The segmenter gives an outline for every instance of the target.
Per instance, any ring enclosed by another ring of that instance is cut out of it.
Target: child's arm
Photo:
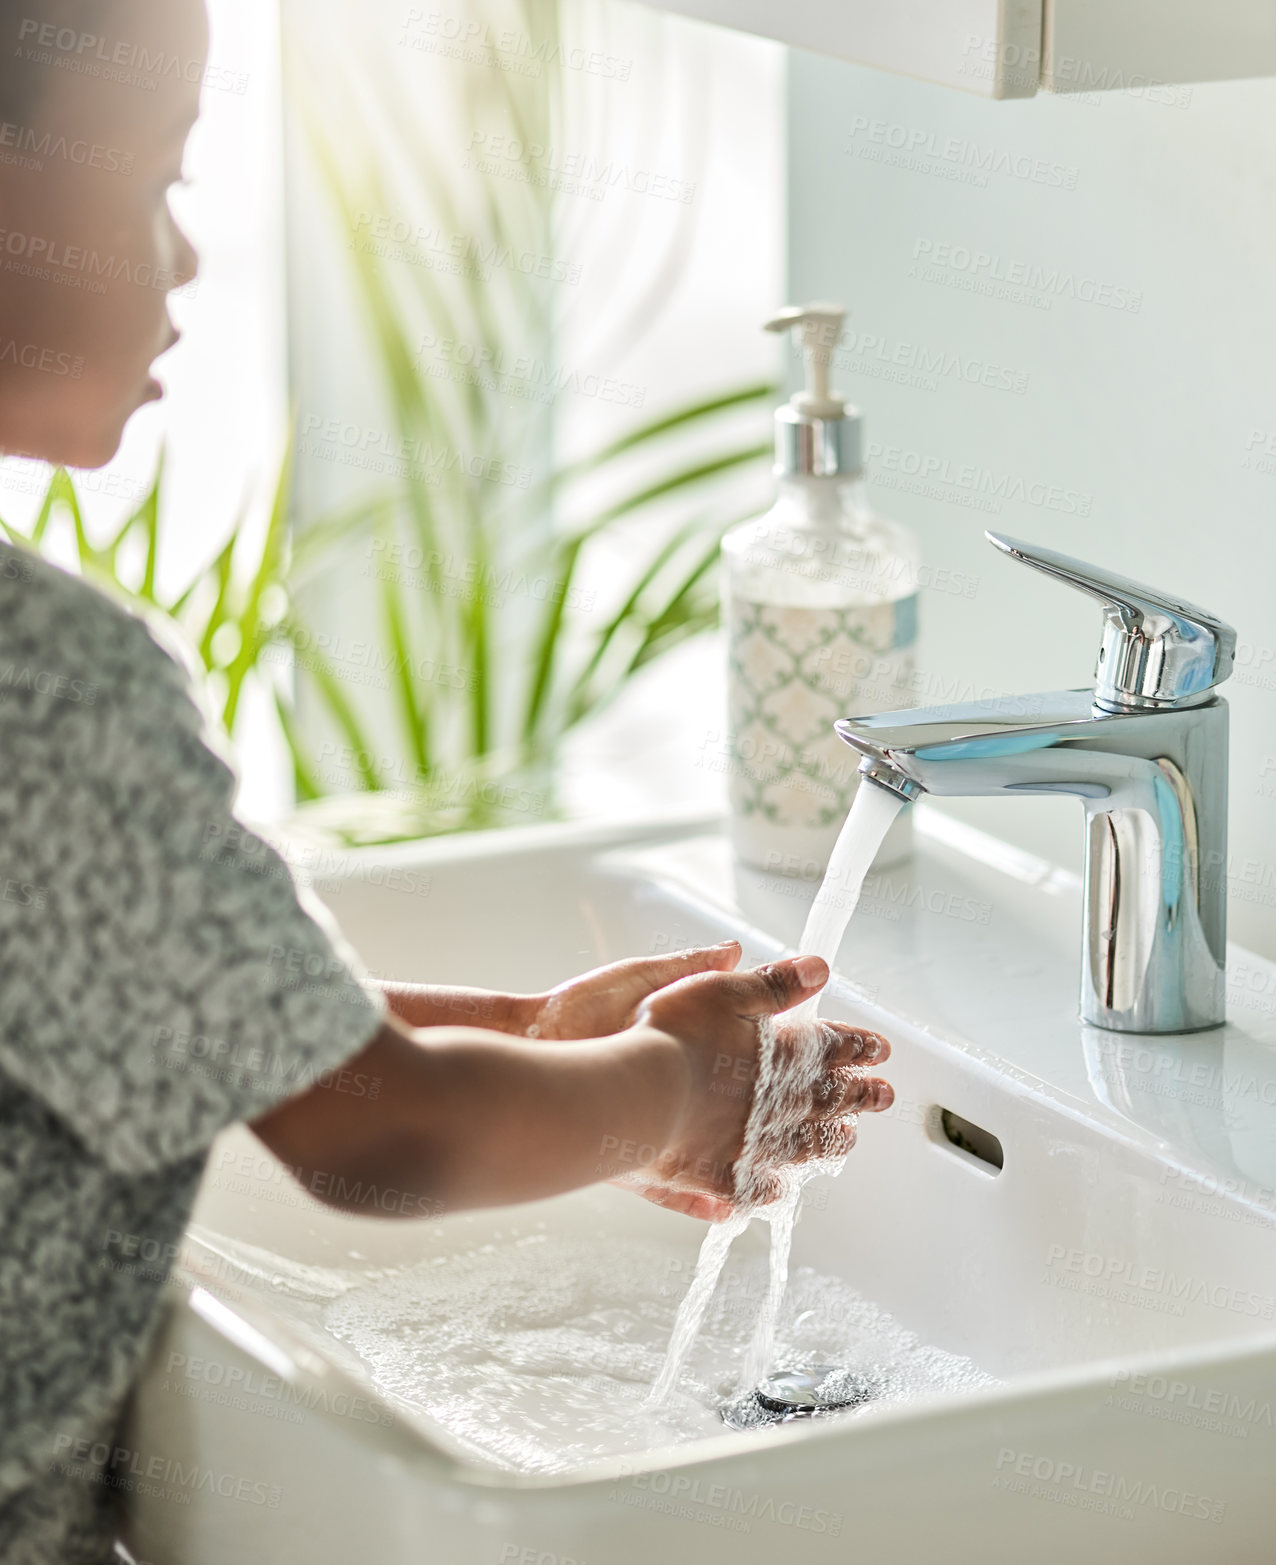
[[[807,957],[806,983],[792,959],[747,974],[701,973],[661,990],[644,1004],[637,1025],[614,1036],[571,1043],[527,1043],[475,1029],[408,1030],[396,1020],[388,1022],[348,1070],[380,1081],[377,1099],[343,1094],[338,1080],[315,1086],[256,1120],[252,1128],[268,1147],[332,1204],[352,1210],[387,1211],[386,1191],[403,1193],[399,1210],[420,1215],[422,1201],[448,1210],[538,1199],[604,1179],[634,1173],[686,1196],[672,1203],[695,1215],[722,1217],[730,1209],[731,1168],[741,1149],[764,1018],[776,1015],[815,993],[828,978],[824,963]],[[891,1089],[856,1068],[886,1058],[885,1041],[835,1024],[824,1024],[828,1041],[829,1079],[809,1118],[826,1125],[858,1110],[888,1107]]]
[[[687,1094],[686,1068],[677,1043],[651,1028],[581,1044],[533,1045],[476,1029],[438,1028],[412,1032],[393,1019],[346,1069],[378,1084],[376,1100],[342,1094],[339,1080],[311,1089],[254,1122],[251,1128],[309,1188],[347,1210],[397,1210],[416,1216],[423,1210],[477,1207],[535,1199],[602,1179],[607,1136],[665,1147]],[[407,1201],[384,1201],[385,1191],[403,1193]]]

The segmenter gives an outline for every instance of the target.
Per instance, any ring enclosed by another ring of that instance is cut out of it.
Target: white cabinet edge
[[[1271,0],[1044,0],[1041,86],[1062,93],[1123,89],[1145,90],[1155,86],[1276,75],[1276,4]]]
[[[770,38],[792,46],[962,89],[981,96],[995,98],[1032,96],[1037,89],[1042,43],[1042,0],[781,0],[654,0],[663,9]]]
[[[1039,86],[1064,94],[1276,75],[1276,0],[647,0],[663,9],[777,40],[791,46],[946,85],[989,98],[1031,97]]]

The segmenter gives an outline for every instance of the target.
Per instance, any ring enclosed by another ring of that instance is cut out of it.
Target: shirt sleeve
[[[234,781],[191,695],[188,679],[140,622],[75,579],[41,566],[34,581],[0,584],[0,993],[0,1072],[40,1099],[113,1171],[149,1173],[199,1152],[229,1123],[255,1117],[339,1067],[371,1040],[384,1016],[384,1001],[319,906],[300,889],[280,855],[236,820],[232,809]]]

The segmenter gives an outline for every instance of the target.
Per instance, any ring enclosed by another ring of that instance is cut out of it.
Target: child
[[[21,551],[0,547],[0,563],[0,708],[0,1554],[6,1565],[102,1565],[118,1532],[109,1475],[55,1464],[71,1442],[109,1439],[157,1318],[162,1286],[153,1273],[111,1261],[179,1240],[214,1136],[241,1119],[315,1192],[387,1190],[449,1209],[536,1199],[597,1180],[604,1146],[629,1143],[661,1150],[632,1183],[665,1206],[713,1220],[730,1211],[730,1169],[741,1148],[763,1022],[819,991],[828,969],[811,956],[740,974],[738,945],[619,963],[536,997],[374,985],[265,847],[232,822],[232,783],[180,669],[140,623],[91,588]],[[194,274],[195,256],[167,210],[193,120],[208,39],[200,0],[0,0],[0,259],[37,247],[45,264],[0,270],[0,449],[53,462],[92,467],[110,460],[132,411],[162,394],[149,366],[175,339],[163,293],[119,273],[102,294],[70,285],[85,254],[148,267],[177,286]],[[883,1039],[826,1022],[827,1069],[803,1142],[851,1145],[853,1111],[887,1107],[892,1091],[862,1068],[887,1058]],[[120,44],[172,63],[153,88],[65,67],[78,56],[109,60]],[[198,1073],[181,1040],[215,1039],[225,1070]],[[341,1090],[337,1065],[381,1083],[376,1098]],[[295,970],[325,975],[291,987]]]

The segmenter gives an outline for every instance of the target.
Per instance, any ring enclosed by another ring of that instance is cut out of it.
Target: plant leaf
[[[627,597],[598,636],[593,652],[574,684],[569,700],[569,710],[574,709],[580,701],[619,632],[636,616],[643,597],[664,568],[691,539],[703,530],[703,522],[693,522],[676,530],[652,558],[647,567],[639,576]]]
[[[222,721],[228,734],[233,733],[244,682],[258,660],[264,640],[260,617],[261,601],[267,587],[280,581],[285,556],[292,467],[290,441],[278,478],[260,559],[249,586],[243,611],[239,619],[240,647],[227,672],[227,692]]]
[[[553,481],[562,484],[610,464],[618,458],[672,433],[692,428],[722,412],[755,404],[771,404],[779,394],[780,386],[767,382],[719,393],[711,397],[699,400],[633,429],[589,456],[558,470]]]
[[[314,639],[299,622],[289,620],[286,624],[286,634],[296,643],[304,640],[306,645],[305,668],[333,718],[350,745],[356,770],[360,776],[365,790],[375,792],[384,788],[369,740],[356,715],[339,678],[326,658],[314,645]]]
[[[584,539],[565,540],[559,557],[561,577],[546,612],[540,635],[532,650],[532,663],[522,731],[523,744],[529,752],[534,752],[551,690],[555,665],[568,595],[566,583],[570,582]]]
[[[302,800],[308,803],[324,796],[325,790],[311,762],[306,748],[300,737],[293,713],[284,700],[281,692],[277,688],[274,692],[275,709],[282,733],[289,751],[293,767],[295,790]]]
[[[666,499],[707,480],[745,466],[769,455],[770,446],[751,446],[699,461],[653,482],[609,506],[580,532],[581,539],[594,536],[612,523],[658,500]]]

